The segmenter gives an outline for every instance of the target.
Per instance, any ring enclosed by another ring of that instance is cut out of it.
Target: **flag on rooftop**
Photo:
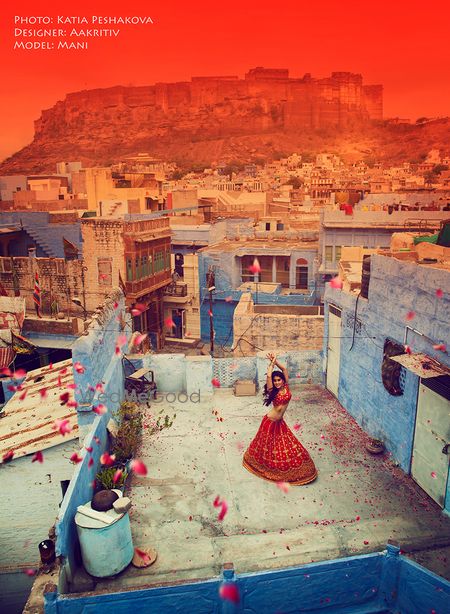
[[[39,277],[37,272],[35,272],[35,282],[34,286],[33,299],[35,304],[36,312],[39,318],[41,318],[41,312],[40,314],[41,304],[41,291],[39,281]]]

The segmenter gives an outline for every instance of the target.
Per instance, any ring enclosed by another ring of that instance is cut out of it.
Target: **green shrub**
[[[119,479],[114,484],[114,476],[118,468],[116,467],[108,467],[103,469],[96,475],[96,479],[105,489],[110,490],[116,488],[120,489],[124,484],[129,473],[124,469]]]
[[[118,432],[114,444],[112,451],[117,462],[126,462],[134,456],[140,444],[142,436],[143,420],[143,412],[138,404],[131,402],[123,402],[120,406],[116,414],[117,420],[119,424]]]

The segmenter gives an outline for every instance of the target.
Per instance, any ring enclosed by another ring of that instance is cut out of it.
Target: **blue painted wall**
[[[36,239],[39,247],[40,241],[49,246],[52,253],[48,253],[40,246],[37,252],[37,257],[64,257],[63,242],[63,237],[75,244],[81,251],[82,247],[81,227],[80,222],[72,224],[49,224],[49,212],[38,212],[18,211],[16,212],[2,212],[1,217],[1,225],[9,224],[18,226],[22,223],[25,230],[29,230],[36,233]],[[13,255],[27,256],[28,252]]]
[[[450,296],[444,290],[450,287],[448,272],[441,269],[429,268],[383,256],[372,256],[369,299],[359,298],[356,318],[361,324],[361,331],[355,335],[355,341],[352,348],[353,322],[357,296],[327,287],[325,301],[324,357],[326,361],[328,329],[328,305],[332,303],[342,309],[341,327],[339,391],[338,396],[340,402],[370,436],[383,440],[388,450],[406,473],[410,472],[419,378],[405,369],[404,392],[402,396],[392,396],[385,390],[381,377],[384,341],[389,338],[403,345],[407,324],[423,334],[408,331],[407,343],[414,352],[423,352],[450,367],[449,354],[433,349],[433,344],[445,342],[450,338]],[[450,484],[448,484],[445,508],[450,511]],[[415,311],[415,318],[410,322],[406,321],[407,311]],[[439,287],[444,291],[444,298],[436,298],[436,291]]]
[[[45,593],[45,614],[79,614],[93,611],[97,614],[133,614],[137,611],[185,614],[232,614],[256,612],[262,614],[297,612],[308,614],[320,611],[343,614],[380,614],[400,611],[410,614],[422,614],[433,611],[437,614],[446,614],[450,591],[450,583],[398,555],[398,548],[389,545],[386,552],[311,564],[275,571],[235,575],[232,569],[223,569],[221,577],[206,581],[132,591],[84,596],[66,596],[51,592]],[[219,598],[219,588],[226,584],[236,585],[240,598],[239,603],[235,604]]]

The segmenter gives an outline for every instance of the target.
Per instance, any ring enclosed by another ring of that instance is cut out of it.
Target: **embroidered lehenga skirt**
[[[259,477],[270,481],[281,482],[287,482],[293,485],[302,485],[313,481],[317,476],[317,470],[308,452],[302,445],[289,428],[284,420],[273,421],[264,415],[258,431],[244,455],[243,464],[245,468]]]

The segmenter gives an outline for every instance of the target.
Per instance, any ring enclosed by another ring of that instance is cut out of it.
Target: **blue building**
[[[338,399],[343,406],[372,437],[383,441],[393,458],[446,512],[450,513],[450,488],[448,455],[450,450],[450,359],[446,346],[450,338],[450,271],[445,263],[433,262],[429,263],[410,261],[415,255],[410,252],[404,256],[408,261],[395,257],[371,255],[368,299],[357,292],[352,293],[328,287],[325,296],[325,323],[324,354],[326,362],[326,386]],[[439,248],[447,253],[450,249]]]
[[[215,339],[218,344],[230,345],[233,337],[233,313],[243,293],[250,291],[255,304],[304,305],[319,305],[320,295],[316,287],[317,241],[287,239],[281,232],[280,237],[276,239],[241,237],[226,240],[209,246],[198,251],[199,284],[201,296],[201,339],[208,342],[210,335],[210,304],[207,278],[209,272],[214,272],[214,288],[212,292]],[[261,272],[251,272],[255,258],[259,261]]]

